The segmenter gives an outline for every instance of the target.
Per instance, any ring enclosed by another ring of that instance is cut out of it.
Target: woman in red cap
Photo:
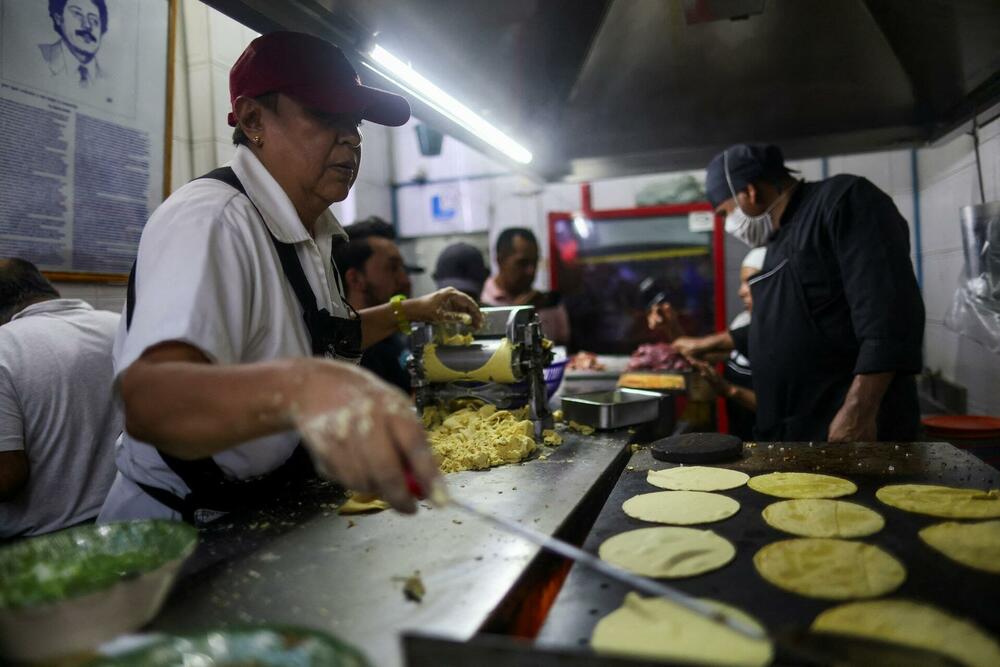
[[[262,498],[301,469],[303,441],[319,471],[354,489],[381,495],[400,511],[416,510],[404,477],[409,473],[427,490],[439,482],[439,472],[408,397],[354,365],[362,349],[399,330],[409,331],[409,322],[481,315],[474,301],[452,288],[355,313],[347,302],[331,259],[332,247],[347,238],[328,207],[349,195],[361,161],[361,120],[398,127],[410,117],[407,101],[396,95],[364,86],[341,50],[322,40],[305,34],[277,32],[254,39],[229,74],[235,149],[233,162],[181,187],[154,212],[144,229],[130,281],[126,313],[115,343],[115,374],[126,415],[126,429],[117,446],[118,473],[98,520],[169,517],[203,522]]]

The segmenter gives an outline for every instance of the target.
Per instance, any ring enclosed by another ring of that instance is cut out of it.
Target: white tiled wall
[[[944,377],[968,389],[968,408],[971,413],[1000,415],[1000,355],[991,353],[975,341],[944,327],[945,315],[952,302],[963,265],[962,243],[959,222],[959,209],[966,205],[980,203],[980,197],[972,138],[964,135],[942,146],[918,151],[924,287],[923,291],[927,315],[925,347],[925,363],[930,369],[940,371]],[[1000,121],[996,121],[980,130],[980,150],[986,201],[1000,200]]]

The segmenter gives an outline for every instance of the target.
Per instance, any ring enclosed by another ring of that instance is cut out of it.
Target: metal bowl
[[[183,523],[157,520],[99,525],[86,525],[39,537],[24,540],[0,549],[0,656],[19,661],[40,661],[84,652],[120,634],[135,630],[150,621],[159,610],[183,562],[193,551],[198,540],[195,529]]]
[[[214,667],[234,667],[248,665],[260,667],[370,667],[370,664],[358,650],[324,633],[300,628],[276,626],[217,629],[189,635],[168,637],[136,650],[88,663],[87,667],[189,667],[193,665],[210,665]]]

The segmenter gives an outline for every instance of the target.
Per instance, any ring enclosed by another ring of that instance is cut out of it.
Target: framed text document
[[[120,279],[133,263],[143,225],[165,194],[165,175],[169,177],[169,138],[171,66],[174,6],[171,0],[0,0],[0,256],[25,258],[58,279]]]

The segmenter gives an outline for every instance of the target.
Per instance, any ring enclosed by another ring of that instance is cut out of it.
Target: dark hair
[[[57,15],[61,18],[66,4],[68,0],[49,0],[48,5],[49,16],[53,18],[53,26],[57,32],[61,32],[58,25],[54,22]],[[98,10],[101,24],[101,30],[102,34],[107,33],[108,23],[108,14],[105,0],[91,0]]]
[[[496,242],[496,255],[498,261],[504,258],[512,252],[515,238],[519,237],[523,238],[532,243],[537,247],[538,243],[534,234],[530,229],[521,227],[503,229]]]
[[[335,246],[332,254],[334,263],[342,278],[346,283],[346,274],[349,269],[353,268],[361,270],[368,259],[372,256],[373,251],[367,239],[375,237],[394,240],[396,236],[394,226],[378,216],[370,216],[343,228],[349,237],[349,242],[343,242]]]
[[[277,112],[278,102],[278,92],[270,92],[252,98],[265,108],[273,112]],[[232,141],[233,145],[241,145],[250,146],[250,140],[238,123],[233,130]]]
[[[0,259],[0,324],[5,323],[16,313],[32,303],[60,297],[59,293],[31,262],[18,258]]]

